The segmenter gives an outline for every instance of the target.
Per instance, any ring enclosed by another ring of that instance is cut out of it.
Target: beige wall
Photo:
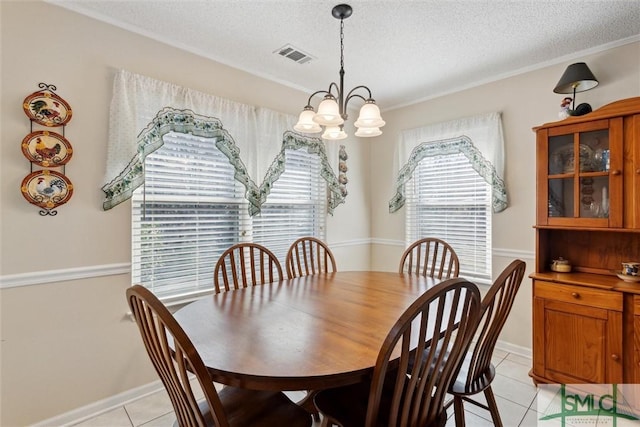
[[[3,288],[0,292],[2,345],[1,364],[1,426],[25,425],[44,420],[157,380],[144,351],[134,323],[126,316],[125,290],[130,284],[129,274],[59,281],[72,273],[94,275],[102,267],[130,263],[130,204],[124,203],[107,212],[102,210],[108,118],[113,77],[116,70],[123,69],[248,104],[257,105],[296,115],[305,104],[308,94],[251,75],[42,2],[15,2],[1,1],[0,5],[2,40],[1,154],[0,158],[1,270]],[[74,147],[74,155],[65,172],[74,185],[74,193],[69,203],[60,207],[56,217],[41,217],[37,208],[24,200],[19,191],[21,181],[31,170],[19,147],[22,138],[30,132],[29,121],[22,110],[22,102],[27,95],[37,90],[40,82],[56,85],[58,94],[70,103],[74,114],[64,133]],[[369,146],[354,139],[345,141],[349,155],[349,197],[328,220],[327,241],[335,245],[342,269],[365,269],[369,268],[368,167],[359,159],[369,159]],[[24,282],[46,282],[29,286],[9,287],[25,274]],[[46,277],[33,280],[34,273],[40,273]]]
[[[0,312],[2,342],[1,355],[0,426],[25,425],[44,420],[157,380],[142,349],[135,326],[126,316],[124,292],[131,282],[128,274],[99,276],[98,269],[130,262],[130,208],[127,202],[105,213],[101,208],[109,103],[114,72],[120,68],[245,103],[297,115],[308,95],[45,3],[0,1],[2,66],[0,204],[1,269]],[[348,140],[349,166],[349,197],[328,220],[327,239],[335,249],[342,270],[373,269],[395,270],[404,237],[404,212],[389,215],[386,205],[393,192],[390,159],[400,130],[488,111],[502,111],[507,145],[506,179],[512,206],[494,218],[494,246],[504,256],[495,258],[494,268],[498,271],[508,262],[511,254],[530,254],[533,250],[534,195],[533,138],[531,126],[556,119],[560,97],[550,91],[568,62],[384,114],[388,124],[382,137],[369,140]],[[65,132],[75,151],[66,171],[75,186],[73,198],[53,217],[43,217],[20,196],[19,185],[30,170],[18,144],[29,131],[29,123],[21,108],[22,100],[42,82],[57,85],[59,94],[71,104],[74,115]],[[587,61],[602,85],[579,96],[578,101],[590,102],[595,108],[615,99],[640,95],[639,68],[640,45],[636,43],[580,58]],[[524,286],[520,310],[513,314],[504,340],[528,348],[530,328],[529,285]],[[88,270],[93,277],[66,280],[70,272],[83,276]],[[23,275],[26,286],[7,287],[6,283],[17,283]]]
[[[394,156],[394,148],[402,130],[494,111],[502,112],[505,144],[505,179],[510,205],[505,211],[493,215],[493,269],[495,278],[513,258],[522,258],[528,263],[528,273],[533,268],[535,209],[535,136],[531,129],[536,125],[558,120],[559,105],[564,95],[555,94],[552,90],[567,66],[573,62],[585,61],[601,83],[592,90],[576,94],[577,103],[588,102],[595,109],[616,100],[640,95],[640,43],[636,42],[571,59],[564,62],[403,108],[385,112],[385,133],[371,144],[371,169],[370,178],[372,190],[371,207],[372,229],[372,265],[380,269],[395,270],[404,245],[393,243],[404,240],[404,208],[393,214],[388,213],[388,202],[394,193],[392,172],[388,160]],[[525,279],[511,315],[500,339],[508,343],[531,349],[531,281]]]

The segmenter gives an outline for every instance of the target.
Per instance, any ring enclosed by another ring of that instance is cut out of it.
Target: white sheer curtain
[[[134,190],[144,182],[144,158],[163,144],[162,136],[171,131],[185,132],[200,136],[216,139],[216,145],[227,157],[236,170],[234,177],[244,185],[251,215],[258,213],[269,192],[269,187],[256,184],[275,179],[266,175],[278,175],[283,172],[274,169],[274,163],[284,149],[285,139],[298,141],[297,147],[313,146],[323,160],[323,178],[328,182],[331,193],[329,211],[345,200],[339,192],[337,179],[328,161],[322,142],[319,138],[311,138],[287,131],[296,122],[296,117],[263,108],[243,104],[144,76],[121,70],[115,75],[110,113],[109,135],[105,184],[102,189],[105,193],[103,208],[107,210],[130,198]]]
[[[460,152],[466,156],[474,168],[492,188],[493,206],[493,212],[499,212],[507,208],[507,195],[503,177],[504,169],[504,143],[501,119],[501,113],[495,112],[487,114],[474,116],[403,131],[399,142],[396,147],[394,166],[395,187],[396,193],[389,203],[389,212],[395,212],[405,204],[405,184],[411,177],[419,161],[425,157]]]

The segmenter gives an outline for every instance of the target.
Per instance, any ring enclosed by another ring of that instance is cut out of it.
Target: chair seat
[[[311,427],[311,417],[309,413],[291,401],[282,392],[250,390],[227,386],[219,392],[219,397],[222,403],[230,427]],[[204,414],[207,426],[215,426],[206,400],[202,400],[199,404],[200,413]],[[175,421],[174,426],[179,426]]]
[[[362,427],[365,425],[370,388],[370,382],[366,381],[357,384],[336,388],[323,390],[318,392],[314,399],[315,404],[319,411],[327,418],[340,420],[341,427]],[[378,417],[375,427],[388,427],[388,422],[392,397],[393,393],[392,381],[386,380],[380,403]],[[446,425],[446,410],[443,410],[434,424],[431,424],[427,427],[438,427]],[[393,378],[396,371],[393,370],[388,373],[388,378]]]
[[[468,374],[471,363],[472,354],[467,352],[461,364],[461,367],[454,382],[449,389],[449,393],[452,394],[462,396],[470,396],[482,392],[490,386],[495,376],[495,368],[493,364],[490,364],[488,369],[484,372],[476,375],[471,383],[467,383]],[[435,354],[439,354],[442,350],[440,341]],[[411,368],[413,364],[413,360],[416,354],[412,354],[409,366]],[[447,348],[445,357],[448,357],[450,350],[451,349]],[[429,347],[425,351],[426,352],[430,351]]]
[[[357,384],[336,388],[319,391],[315,397],[314,402],[319,411],[326,417],[330,419],[339,419],[343,427],[347,427],[364,426],[366,417],[370,382],[364,382]],[[381,427],[385,423],[380,423]]]
[[[461,396],[468,396],[477,394],[490,387],[495,375],[495,368],[493,364],[490,364],[489,369],[477,376],[474,380],[467,384],[467,370],[463,368],[470,365],[468,364],[470,356],[468,354],[463,365],[463,367],[460,371],[455,382],[450,388],[450,393]]]

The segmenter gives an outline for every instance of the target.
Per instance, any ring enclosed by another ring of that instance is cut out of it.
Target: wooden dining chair
[[[323,416],[323,426],[337,425],[345,427],[445,426],[446,420],[445,397],[451,382],[455,377],[464,353],[468,348],[480,315],[480,294],[476,285],[463,279],[451,278],[425,292],[403,313],[391,329],[381,347],[370,381],[347,386],[319,391],[315,399],[316,406]],[[440,341],[450,348],[450,352],[424,351],[429,342]],[[408,368],[413,355],[418,359]]]
[[[255,243],[240,243],[234,245],[229,248],[221,255],[216,264],[214,272],[214,287],[216,293],[224,291],[269,283],[281,280],[283,276],[282,268],[275,254],[265,247]]]
[[[201,358],[193,344],[173,316],[151,291],[141,285],[134,285],[126,290],[128,302],[150,359],[169,395],[177,418],[177,425],[187,427],[195,426],[236,427],[276,427],[287,426],[306,427],[311,426],[311,419],[307,412],[289,400],[282,392],[272,391],[257,391],[226,386],[218,393]],[[192,380],[193,374],[204,395],[204,400],[198,403]]]
[[[288,250],[285,263],[287,274],[289,279],[297,277],[312,275],[319,273],[325,273],[337,271],[335,259],[331,250],[324,242],[317,238],[310,236],[306,236],[298,239],[292,243]],[[319,421],[319,415],[317,410],[314,405],[313,400],[317,392],[313,390],[308,390],[306,397],[297,403],[313,415],[314,420]]]
[[[324,272],[333,272],[337,270],[334,255],[328,246],[322,240],[309,236],[300,238],[291,244],[286,256],[286,267],[288,278],[304,276]]]
[[[403,253],[399,266],[399,273],[409,273],[433,277],[439,279],[446,279],[459,276],[459,260],[455,251],[448,243],[443,240],[435,238],[423,238],[412,243]]]
[[[495,376],[495,368],[491,361],[496,342],[510,312],[517,293],[525,273],[526,263],[520,260],[515,260],[508,265],[494,282],[482,301],[482,308],[481,319],[471,348],[463,360],[459,374],[448,391],[453,397],[454,410],[457,427],[465,426],[463,402],[466,401],[489,411],[495,426],[501,427],[502,425],[496,401],[491,388],[492,382]],[[487,406],[469,397],[475,395],[483,392],[487,402]]]

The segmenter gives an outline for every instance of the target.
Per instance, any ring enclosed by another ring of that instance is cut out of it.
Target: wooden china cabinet
[[[533,278],[533,365],[530,375],[536,383],[640,383],[640,282],[626,282],[617,277],[622,261],[640,261],[640,96],[614,102],[588,114],[535,127],[537,150],[536,264]],[[553,260],[568,259],[573,271],[566,273],[553,272],[550,267]]]

